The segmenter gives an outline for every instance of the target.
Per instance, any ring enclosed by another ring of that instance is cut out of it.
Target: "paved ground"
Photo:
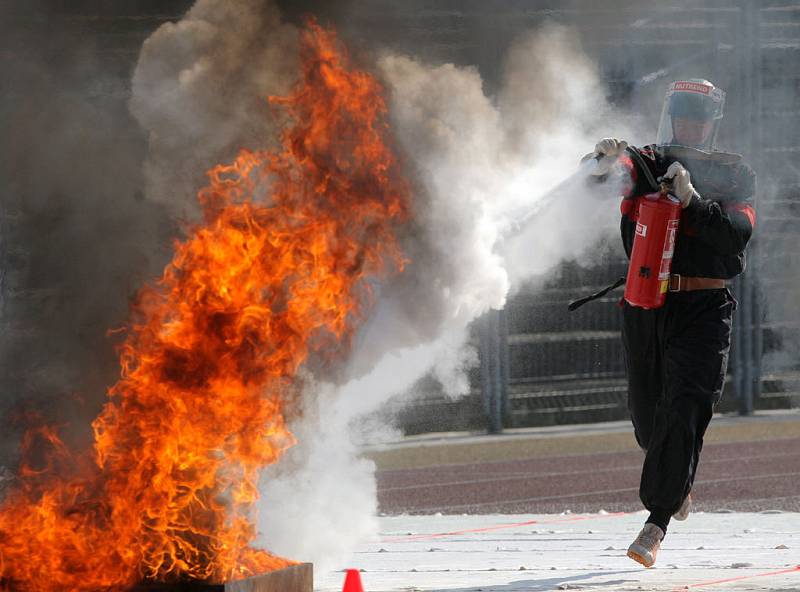
[[[643,514],[551,515],[427,516],[382,517],[380,540],[363,543],[347,567],[360,568],[365,592],[540,592],[564,590],[586,590],[608,592],[675,592],[688,590],[755,592],[775,591],[800,592],[800,513],[769,513],[696,514],[674,527],[666,538],[655,567],[647,570],[626,557],[627,546],[642,524]],[[341,592],[344,573],[340,571],[315,575],[317,592]]]

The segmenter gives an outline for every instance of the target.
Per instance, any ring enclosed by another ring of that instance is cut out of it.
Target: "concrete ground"
[[[579,590],[611,592],[674,592],[686,590],[758,592],[778,590],[800,592],[800,513],[759,513],[697,514],[671,528],[653,568],[646,569],[626,557],[626,548],[640,527],[645,516],[639,514],[426,516],[385,517],[381,519],[381,539],[364,543],[346,567],[359,568],[365,592],[539,592],[565,590]],[[317,592],[341,592],[345,573],[316,574]]]
[[[747,417],[715,417],[708,432],[693,494],[696,500],[695,511],[686,522],[672,522],[655,568],[646,570],[626,557],[625,551],[646,518],[638,500],[638,482],[642,459],[627,422],[510,431],[501,435],[436,434],[371,447],[363,452],[376,462],[381,528],[380,540],[364,542],[347,567],[361,568],[365,592],[425,591],[470,592],[501,592],[561,590],[653,591],[698,590],[800,590],[800,411],[782,411]],[[341,591],[343,572],[317,574],[317,591]]]

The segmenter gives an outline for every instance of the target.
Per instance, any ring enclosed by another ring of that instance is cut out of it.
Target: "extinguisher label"
[[[636,230],[636,235],[643,237],[641,238],[645,238],[647,233],[647,226],[644,225],[638,222],[637,221]]]
[[[674,253],[679,220],[670,220],[665,239],[663,254],[663,258],[669,258],[671,259]]]
[[[671,263],[674,253],[679,220],[675,219],[669,221],[663,249],[661,264],[659,271],[659,281],[669,280]]]
[[[670,259],[662,259],[661,265],[658,278],[661,281],[669,279],[671,263]]]

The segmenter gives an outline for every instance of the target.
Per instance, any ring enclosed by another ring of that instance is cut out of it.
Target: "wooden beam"
[[[296,565],[257,576],[241,580],[226,583],[224,588],[225,592],[313,592],[313,563],[302,563]]]
[[[166,584],[161,583],[143,584],[138,586],[130,592],[273,592],[313,592],[313,563],[302,563],[252,577],[223,584],[192,583]]]

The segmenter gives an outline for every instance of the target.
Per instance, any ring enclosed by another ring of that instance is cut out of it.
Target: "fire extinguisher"
[[[670,273],[681,213],[681,203],[677,198],[669,194],[666,186],[662,184],[660,191],[644,195],[639,202],[635,233],[625,285],[624,299],[633,306],[651,309],[663,307],[670,285]]]
[[[624,300],[634,306],[651,309],[663,306],[670,286],[670,273],[680,219],[681,207],[680,201],[669,193],[669,187],[663,183],[659,185],[635,148],[629,146],[626,151],[651,188],[652,193],[644,195],[639,201],[636,217],[637,223],[629,265],[626,277],[621,277],[612,284],[594,294],[571,301],[568,306],[569,311],[575,311],[584,304],[601,297],[625,283]]]

